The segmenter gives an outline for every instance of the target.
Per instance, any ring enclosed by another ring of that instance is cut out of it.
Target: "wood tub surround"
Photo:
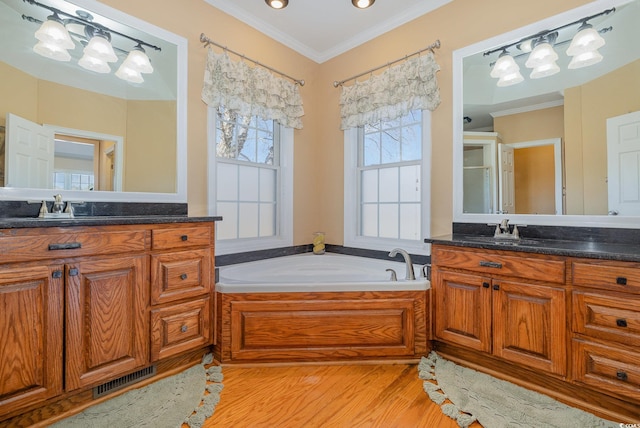
[[[416,361],[430,350],[427,341],[428,309],[428,291],[372,291],[350,292],[339,292],[239,293],[217,293],[218,342],[214,348],[214,357],[223,363],[256,363],[377,360],[396,361]]]
[[[593,257],[577,243],[561,244],[553,241],[549,246],[510,248],[504,245],[471,244],[455,236],[432,240],[432,302],[434,348],[445,358],[540,392],[613,421],[623,423],[638,423],[640,417],[640,248],[630,246],[619,252],[594,252]]]
[[[164,221],[156,218],[146,222],[142,219],[126,220],[125,225],[105,218],[102,225],[83,226],[81,221],[74,223],[45,222],[38,227],[25,227],[34,223],[21,223],[13,228],[0,229],[0,317],[0,425],[26,426],[92,403],[91,388],[157,363],[159,375],[198,360],[214,342],[213,311],[214,218],[195,218],[179,217]]]

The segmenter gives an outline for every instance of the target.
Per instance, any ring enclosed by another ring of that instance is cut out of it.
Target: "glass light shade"
[[[598,63],[603,60],[603,56],[596,50],[592,51],[589,51],[573,56],[568,66],[569,69],[575,69],[589,66]]]
[[[504,87],[514,85],[524,81],[524,77],[522,75],[519,71],[515,71],[515,72],[501,76],[497,83],[498,88],[499,87]]]
[[[496,62],[490,74],[494,78],[500,78],[505,75],[512,74],[520,69],[512,56],[505,52],[500,55],[500,56]]]
[[[148,57],[142,48],[138,48],[136,47],[129,53],[123,64],[127,64],[128,67],[141,73],[153,73],[153,68]]]
[[[369,7],[373,4],[375,0],[352,0],[352,4],[356,7],[362,9],[368,8]]]
[[[288,4],[288,0],[265,0],[266,4],[275,9],[280,9],[285,8]]]
[[[70,36],[67,30],[57,16],[52,15],[46,20],[36,32],[35,36],[39,41],[57,45],[63,49],[73,49],[75,45]]]
[[[558,59],[558,55],[550,44],[545,42],[535,46],[533,50],[530,54],[525,64],[526,67],[530,68],[534,68],[538,67],[542,65],[549,64],[554,62]]]
[[[575,56],[590,51],[596,50],[605,45],[605,41],[596,30],[594,30],[589,23],[580,27],[580,31],[574,36],[566,53],[570,56]]]
[[[553,60],[552,62],[545,64],[540,65],[534,68],[531,73],[530,76],[531,79],[536,79],[550,76],[559,72],[560,70],[559,66]]]
[[[119,78],[126,81],[133,83],[140,83],[144,82],[141,72],[134,69],[128,66],[125,61],[118,69],[115,74]]]
[[[115,53],[113,48],[108,40],[104,37],[100,35],[94,35],[91,39],[83,51],[88,56],[101,60],[105,62],[116,62],[118,59]]]
[[[40,41],[34,46],[33,50],[40,55],[54,60],[67,62],[71,60],[71,56],[67,50],[54,43]]]
[[[98,58],[86,54],[79,60],[78,64],[85,69],[99,73],[108,73],[111,71],[110,67],[107,62]]]

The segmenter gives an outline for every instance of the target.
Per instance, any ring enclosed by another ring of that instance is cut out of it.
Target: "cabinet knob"
[[[619,370],[616,373],[617,380],[618,379],[623,381],[627,381],[628,380],[628,376],[625,371]]]
[[[182,235],[181,238],[182,241],[187,241],[188,239],[188,235]]]
[[[186,280],[188,277],[189,276],[185,273],[184,273],[180,275],[180,277],[182,280]]]
[[[626,319],[616,319],[616,325],[619,327],[627,327],[627,323]]]
[[[494,284],[493,286],[493,290],[499,290],[500,288],[499,284]]]
[[[68,274],[70,276],[77,276],[79,274],[79,270],[76,268],[70,268]]]
[[[52,278],[57,279],[62,278],[62,272],[61,270],[57,270],[52,272]]]
[[[621,285],[627,285],[627,278],[625,277],[617,277],[616,280],[616,284]]]
[[[187,332],[188,328],[186,325],[182,325],[184,326],[181,326],[181,332],[183,333]]]
[[[483,282],[482,284],[483,288],[489,288],[490,286],[491,285],[487,282]]]

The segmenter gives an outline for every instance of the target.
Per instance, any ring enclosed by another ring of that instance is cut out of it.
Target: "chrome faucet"
[[[402,255],[406,264],[406,273],[405,280],[415,280],[415,275],[410,255],[404,250],[399,248],[396,248],[391,251],[388,256],[391,257],[396,257],[398,253]]]
[[[499,239],[511,239],[516,240],[520,239],[518,227],[519,226],[514,224],[511,230],[509,224],[509,219],[504,219],[498,224],[488,224],[491,226],[496,226],[494,234],[494,238]]]

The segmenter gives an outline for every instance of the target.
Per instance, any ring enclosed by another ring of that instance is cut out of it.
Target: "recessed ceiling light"
[[[352,0],[352,4],[356,7],[362,9],[364,9],[369,7],[376,1],[374,0]]]
[[[265,0],[266,4],[275,9],[281,9],[285,8],[288,4],[288,0]]]

